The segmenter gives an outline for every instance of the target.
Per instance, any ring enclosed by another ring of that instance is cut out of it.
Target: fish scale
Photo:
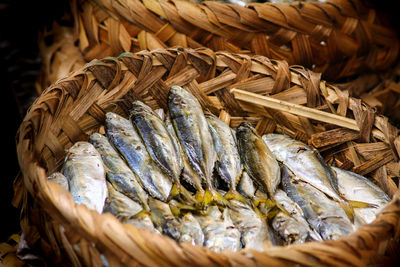
[[[148,195],[142,187],[140,183],[140,180],[129,167],[117,151],[110,142],[107,137],[99,133],[92,133],[89,138],[89,142],[92,143],[100,154],[104,163],[106,167],[106,172],[107,180],[112,184],[115,189],[133,200],[138,201],[142,205],[145,210],[149,210],[147,203]]]
[[[355,230],[345,211],[342,209],[338,202],[328,198],[325,194],[311,185],[298,179],[295,174],[290,171],[285,165],[282,169],[282,188],[291,199],[299,205],[303,212],[304,216],[308,222],[321,236],[325,240],[334,240],[339,238],[342,236],[349,234]]]
[[[202,204],[205,208],[211,202],[216,202],[223,205],[228,205],[228,202],[218,194],[212,184],[212,179],[213,171],[217,156],[208,124],[199,101],[190,93],[179,86],[172,86],[168,95],[168,110],[175,133],[184,153],[187,158],[189,163],[193,169],[201,178],[206,187],[204,193],[197,191],[203,195],[196,194],[197,199],[201,199]]]
[[[293,139],[286,135],[280,134],[265,134],[262,138],[275,156],[282,163],[295,174],[296,178],[308,183],[339,203],[346,212],[350,220],[354,220],[354,211],[351,205],[340,192],[338,188],[337,178],[335,174],[327,164],[321,157],[318,152],[313,150],[304,143],[300,141]]]
[[[242,162],[245,167],[247,173],[258,186],[267,193],[269,198],[273,200],[276,189],[280,182],[281,173],[279,165],[276,159],[262,139],[251,125],[247,123],[241,123],[237,129],[236,136],[238,144],[238,148]]]
[[[147,151],[145,145],[144,145],[140,136],[134,128],[130,120],[126,119],[119,115],[111,112],[107,112],[106,115],[105,125],[106,135],[114,146],[124,158],[131,169],[137,176],[140,180],[140,182],[145,189],[151,196],[164,201],[168,198],[172,186],[172,182],[153,161]]]
[[[85,141],[79,141],[70,147],[65,157],[65,161],[61,172],[68,179],[69,185],[69,189],[76,203],[80,204],[84,204],[89,208],[97,211],[100,213],[102,212],[107,194],[106,175],[102,159],[100,155],[93,145]]]

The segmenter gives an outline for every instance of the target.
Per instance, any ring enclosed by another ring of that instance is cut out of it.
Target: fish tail
[[[174,183],[170,191],[169,195],[167,199],[167,203],[168,202],[172,199],[178,195],[179,195],[180,192],[178,187],[176,183]]]
[[[138,213],[133,216],[135,218],[144,218],[150,216],[151,213],[150,210],[143,210],[145,209],[142,210]]]
[[[179,183],[174,183],[171,189],[169,196],[168,195],[167,202],[168,202],[172,199],[177,196],[179,196],[179,198],[185,202],[189,203],[193,205],[198,205],[198,202],[194,196],[184,187]]]
[[[203,202],[204,197],[205,193],[205,191],[201,188],[202,189],[198,189],[195,195],[195,198],[198,203]]]
[[[175,217],[179,217],[182,213],[182,211],[193,211],[198,210],[193,206],[192,206],[176,202],[172,203],[173,202],[169,202],[169,206],[172,213]]]
[[[249,199],[246,198],[237,191],[232,189],[230,189],[224,196],[225,199],[228,200],[236,200],[246,204],[250,204],[250,203]]]
[[[187,190],[184,186],[180,185],[180,193],[186,202],[191,203],[191,204],[196,206],[197,204],[198,206],[198,201],[196,199],[191,193],[191,192]]]
[[[353,207],[350,202],[344,201],[342,201],[339,203],[352,223],[354,223],[354,211]]]
[[[217,192],[214,190],[207,188],[204,193],[204,194],[202,202],[202,206],[203,208],[207,208],[210,203],[214,203],[221,206],[230,206],[229,202],[222,196]]]
[[[150,208],[148,204],[145,200],[142,200],[141,203],[143,208],[143,212],[144,211],[150,212]]]
[[[349,200],[347,200],[352,207],[355,208],[378,208],[379,206],[375,204],[359,201]]]
[[[283,206],[268,198],[263,198],[265,199],[254,199],[253,202],[256,208],[257,206],[257,208],[261,205],[265,205],[268,211],[264,215],[263,217],[268,217],[266,218],[271,219],[275,217],[278,213],[282,212],[287,215],[289,215],[289,213]]]

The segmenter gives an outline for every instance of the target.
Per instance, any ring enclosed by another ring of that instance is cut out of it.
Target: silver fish
[[[121,193],[141,204],[145,210],[149,210],[148,203],[147,205],[148,194],[145,192],[140,183],[140,179],[133,172],[126,163],[124,159],[120,155],[110,142],[107,137],[99,133],[92,133],[89,138],[89,142],[92,143],[100,154],[104,163],[106,167],[106,175],[107,179],[113,186],[117,190]]]
[[[103,209],[103,213],[106,212],[110,212],[115,216],[121,221],[123,221],[131,218],[143,210],[143,208],[141,204],[133,200],[127,196],[115,189],[111,183],[107,182],[108,195],[106,199],[105,205]]]
[[[156,233],[161,234],[159,230],[157,229],[156,229],[150,216],[148,213],[144,212],[145,213],[140,213],[133,217],[122,221],[124,223],[131,224],[140,229],[143,229],[152,232]]]
[[[355,215],[356,220],[355,221],[357,228],[363,224],[372,222],[376,218],[376,214],[380,212],[386,204],[390,201],[390,197],[380,188],[367,178],[356,173],[349,171],[336,167],[332,167],[333,171],[335,171],[337,176],[339,190],[348,200],[369,203],[373,206],[367,207],[354,209]]]
[[[295,175],[287,168],[283,166],[282,173],[282,188],[290,198],[300,206],[306,219],[312,228],[316,230],[324,240],[334,240],[349,234],[355,230],[351,222],[344,211],[341,207],[338,202],[327,197],[324,193],[313,186],[295,177]]]
[[[270,239],[271,239],[270,234],[268,230],[269,227],[265,219],[255,212],[251,206],[243,202],[232,199],[231,201],[231,209],[229,209],[230,216],[234,224],[241,233],[241,241],[243,248],[247,249],[251,249],[263,252],[266,247],[272,246]]]
[[[180,220],[180,224],[179,228],[180,234],[179,242],[188,242],[192,244],[193,245],[198,245],[202,246],[204,243],[204,234],[198,221],[193,215],[191,212],[187,212]]]
[[[69,186],[68,179],[60,172],[55,172],[53,173],[46,178],[50,181],[52,181],[58,183],[61,187],[68,191],[69,191]]]
[[[245,170],[244,172],[243,170],[239,183],[237,187],[238,192],[249,199],[250,199],[254,198],[256,190],[256,188],[252,180]]]
[[[209,129],[208,124],[199,101],[190,93],[179,86],[172,86],[168,95],[168,104],[169,112],[178,140],[182,147],[184,154],[187,158],[193,169],[201,178],[206,188],[204,195],[200,196],[204,206],[206,206],[213,200],[222,204],[227,204],[227,201],[220,196],[215,190],[212,185],[212,175],[217,155],[215,151],[213,141]]]
[[[283,190],[278,189],[275,194],[275,200],[282,206],[283,206],[288,213],[280,212],[272,219],[271,224],[273,228],[281,237],[285,241],[285,245],[296,243],[302,243],[313,240],[316,241],[322,241],[322,239],[318,233],[314,229],[310,227],[303,215],[303,211],[301,209],[298,204],[291,200]]]
[[[151,196],[163,201],[167,200],[172,186],[172,182],[154,162],[148,153],[144,144],[140,136],[130,121],[117,114],[111,112],[107,112],[106,115],[105,125],[106,135],[113,145],[124,158],[131,169],[140,179],[140,183]]]
[[[176,147],[179,152],[176,159],[182,163],[183,167],[181,175],[182,179],[184,180],[192,186],[197,192],[201,192],[198,194],[202,194],[204,193],[204,189],[202,188],[202,184],[201,177],[195,172],[190,164],[188,159],[184,154],[183,150],[178,140],[173,126],[168,112],[166,116],[165,122],[167,129],[171,136],[175,147]]]
[[[174,239],[179,241],[180,236],[180,232],[179,230],[180,224],[177,218],[173,214],[170,208],[169,204],[161,201],[154,198],[149,198],[149,205],[151,210],[150,212],[150,216],[155,226],[161,233]]]
[[[154,161],[174,183],[173,190],[172,188],[170,198],[180,194],[184,199],[193,203],[194,199],[186,189],[181,184],[179,179],[184,166],[178,155],[180,151],[177,149],[175,144],[162,119],[147,105],[140,101],[133,101],[130,113],[130,119],[140,135],[146,147],[149,154]]]
[[[226,250],[237,251],[241,249],[240,232],[234,225],[231,220],[229,214],[229,209],[225,208],[222,213],[221,213],[218,207],[219,206],[209,205],[207,211],[206,215],[195,215],[201,226],[204,234],[205,238],[204,246],[215,252],[220,252]]]
[[[157,109],[156,110],[155,108],[154,113],[157,114],[160,119],[164,121],[165,119],[165,115],[166,115],[164,111],[164,109],[160,108]]]
[[[281,173],[280,172],[280,167],[276,159],[260,136],[256,132],[254,128],[249,123],[241,123],[238,127],[236,131],[239,152],[241,159],[246,171],[256,185],[267,193],[269,198],[273,201],[275,192],[280,182]]]
[[[354,217],[354,210],[350,204],[339,191],[336,175],[322,158],[318,152],[312,149],[302,142],[281,134],[268,134],[263,136],[263,139],[277,159],[281,162],[295,174],[296,178],[308,183],[317,188],[331,198],[337,201],[343,208],[352,221]]]
[[[229,188],[229,192],[225,196],[225,198],[234,198],[238,199],[242,196],[237,192],[236,188],[239,182],[242,173],[243,167],[241,163],[240,156],[237,147],[235,135],[230,127],[224,122],[217,117],[211,114],[206,114],[206,118],[208,122],[210,131],[213,141],[215,150],[217,154],[217,159],[215,167],[218,173],[223,180],[227,183]]]
[[[90,209],[96,210],[100,213],[102,212],[108,192],[107,193],[106,179],[106,175],[103,163],[100,155],[93,145],[88,142],[82,141],[78,141],[68,149],[62,170],[63,175],[68,178],[69,184],[69,189],[76,203],[80,204],[84,204]]]

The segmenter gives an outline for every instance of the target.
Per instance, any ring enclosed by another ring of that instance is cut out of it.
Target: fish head
[[[272,133],[268,133],[263,135],[263,139],[267,142],[276,143],[281,142],[287,139],[288,137],[287,135],[283,134]]]
[[[91,143],[83,141],[78,141],[74,143],[74,145],[69,148],[68,153],[69,156],[79,155],[94,156],[96,157],[100,155],[99,154],[96,149]]]
[[[169,219],[162,221],[162,225],[161,227],[163,230],[163,234],[164,234],[174,239],[174,240],[178,240],[180,236],[180,233],[178,227],[175,222],[174,220],[167,220]]]
[[[251,140],[258,139],[259,137],[259,136],[255,129],[250,123],[246,122],[243,122],[237,127],[236,132],[236,136],[237,140]]]
[[[181,109],[186,113],[194,103],[200,105],[195,97],[190,93],[181,87],[180,86],[173,85],[170,89],[168,95],[168,105],[170,110],[174,110],[177,108]]]
[[[169,91],[168,96],[169,99],[183,100],[186,98],[193,98],[193,95],[192,95],[186,90],[180,86],[174,85],[172,85]]]
[[[325,240],[336,240],[342,237],[343,236],[350,234],[353,230],[351,224],[341,218],[329,217],[331,218],[327,218],[323,219],[323,223],[320,224],[319,230],[321,237]]]
[[[106,129],[111,129],[115,127],[116,126],[124,125],[126,123],[127,119],[116,113],[112,112],[107,112],[105,115],[105,125]]]
[[[132,102],[131,112],[131,116],[132,114],[141,113],[153,113],[153,111],[150,106],[146,105],[146,104],[139,100],[136,100]]]

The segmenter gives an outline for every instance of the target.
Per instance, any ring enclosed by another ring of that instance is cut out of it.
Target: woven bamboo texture
[[[104,259],[112,266],[282,266],[308,265],[363,266],[389,262],[397,254],[400,223],[400,195],[396,181],[400,176],[399,162],[400,142],[399,130],[390,124],[388,118],[377,114],[375,110],[356,98],[344,96],[337,87],[321,79],[321,75],[299,66],[290,66],[284,61],[271,60],[262,56],[252,56],[213,51],[205,48],[195,49],[170,48],[158,50],[123,54],[117,58],[111,57],[93,61],[47,88],[35,101],[21,124],[16,136],[18,157],[22,173],[21,180],[16,182],[16,193],[22,207],[21,227],[29,244],[40,244],[49,262],[66,265],[81,266],[101,266]],[[71,195],[57,184],[47,180],[47,175],[58,169],[68,148],[77,140],[87,140],[90,133],[102,130],[105,112],[112,111],[126,116],[132,100],[139,99],[154,108],[165,108],[169,87],[175,84],[182,86],[197,97],[204,109],[214,113],[234,128],[244,120],[254,125],[259,133],[280,132],[306,142],[320,151],[326,161],[370,177],[393,198],[373,223],[363,226],[356,232],[339,240],[269,248],[263,253],[252,251],[214,253],[205,248],[184,243],[179,244],[167,237],[140,230],[131,225],[121,224],[112,214],[100,214],[74,202]],[[271,102],[277,101],[279,106],[270,106]],[[301,117],[294,112],[301,112]]]
[[[41,58],[42,59],[40,73],[37,78],[36,85],[37,94],[40,94],[41,92],[59,79],[68,75],[69,73],[82,67],[86,62],[79,48],[75,45],[76,39],[74,36],[73,28],[70,26],[62,26],[58,21],[54,21],[52,27],[49,29],[44,29],[40,34],[38,42],[39,50]]]
[[[186,0],[125,0],[121,1],[103,0],[73,0],[72,2],[76,31],[79,36],[79,46],[87,61],[108,56],[116,56],[125,51],[135,52],[170,47],[183,47],[198,48],[204,46],[216,51],[222,51],[262,55],[272,59],[285,60],[291,65],[298,64],[323,74],[323,78],[328,81],[335,81],[340,78],[355,75],[367,71],[381,71],[389,68],[397,61],[400,47],[397,30],[387,22],[384,14],[358,0],[332,0],[324,2],[295,2],[289,5],[272,3],[254,3],[245,7],[213,1],[205,1],[198,5]]]
[[[354,96],[361,99],[382,114],[388,117],[398,128],[400,124],[400,113],[396,112],[400,107],[400,64],[396,63],[394,67],[388,70],[381,72],[364,73],[343,79],[339,82],[331,82],[341,90],[344,97]],[[84,66],[87,62],[77,44],[78,37],[74,37],[74,28],[67,26],[60,26],[56,21],[51,29],[42,33],[40,40],[40,49],[42,60],[42,68],[36,84],[38,94],[61,78],[65,77],[71,72]],[[51,38],[51,42],[44,42],[47,38]]]

